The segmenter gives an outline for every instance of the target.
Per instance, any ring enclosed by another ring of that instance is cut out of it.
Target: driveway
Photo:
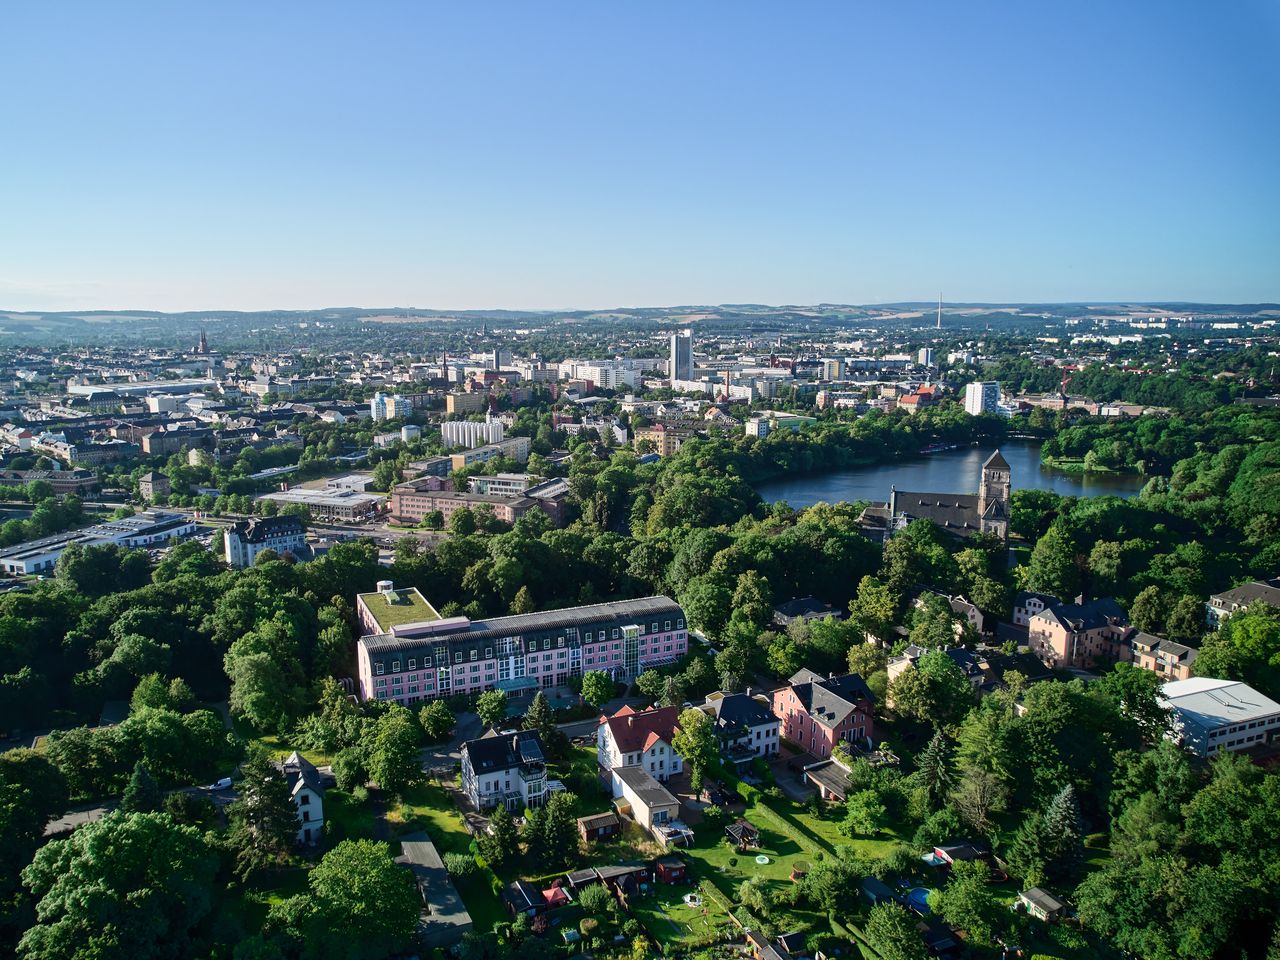
[[[809,763],[815,762],[815,758],[806,753],[790,754],[784,749],[777,758],[771,760],[769,765],[774,775],[776,783],[788,798],[799,803],[805,802],[816,792],[814,787],[807,783],[799,772],[792,768],[792,762],[801,767]]]
[[[421,752],[423,769],[431,773],[443,781],[451,781],[455,767],[460,763],[460,748],[463,742],[480,737],[484,730],[479,718],[475,713],[462,713],[457,716],[453,737],[449,741],[425,747]]]

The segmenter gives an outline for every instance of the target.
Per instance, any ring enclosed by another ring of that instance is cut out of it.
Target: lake
[[[916,458],[861,468],[782,477],[762,483],[755,488],[766,502],[786,501],[792,507],[803,508],[819,502],[858,501],[887,501],[891,485],[906,491],[977,494],[981,465],[995,450],[996,446],[984,445],[953,450]],[[1037,442],[1013,441],[1002,444],[999,449],[1010,465],[1013,489],[1042,489],[1073,496],[1136,496],[1148,478],[1135,475],[1066,473],[1042,467]]]

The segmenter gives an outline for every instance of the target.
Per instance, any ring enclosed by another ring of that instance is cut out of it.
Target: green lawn
[[[329,845],[334,845],[345,839],[373,838],[374,816],[367,799],[362,801],[350,793],[335,788],[331,788],[325,792],[324,807],[326,838]]]
[[[424,784],[413,788],[388,810],[387,817],[394,838],[420,830],[428,833],[442,857],[448,853],[469,853],[472,839],[448,793],[437,784]],[[478,932],[487,932],[497,923],[507,919],[507,914],[494,888],[497,879],[486,869],[463,881],[454,881]]]
[[[690,906],[683,901],[684,895],[697,892],[696,885],[660,885],[644,895],[631,898],[630,903],[634,914],[644,926],[645,930],[664,947],[702,938],[730,921],[727,913],[719,903],[704,896],[701,906]]]
[[[383,631],[389,631],[394,626],[413,623],[439,620],[439,614],[425,598],[414,587],[394,591],[395,603],[389,603],[386,597],[377,592],[359,594],[365,605]]]

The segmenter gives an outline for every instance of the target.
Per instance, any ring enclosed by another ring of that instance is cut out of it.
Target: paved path
[[[46,836],[62,833],[101,819],[117,807],[118,802],[113,800],[107,803],[90,806],[80,806],[48,822],[45,829]],[[195,795],[207,796],[220,811],[235,799],[234,787],[215,790],[200,785],[165,791],[167,793],[187,793]]]

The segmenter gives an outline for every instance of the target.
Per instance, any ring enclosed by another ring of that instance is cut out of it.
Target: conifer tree
[[[243,880],[258,870],[285,860],[298,834],[298,816],[283,774],[272,762],[267,752],[260,747],[252,749],[241,768],[243,777],[238,784],[238,798],[226,808],[230,826],[228,840],[236,855],[234,872]]]
[[[163,800],[162,791],[143,763],[139,760],[135,765],[132,775],[121,800],[120,809],[127,813],[142,813],[159,811]]]
[[[931,808],[936,809],[942,805],[952,786],[950,744],[942,731],[938,730],[920,755],[918,767],[921,781],[927,792]]]

